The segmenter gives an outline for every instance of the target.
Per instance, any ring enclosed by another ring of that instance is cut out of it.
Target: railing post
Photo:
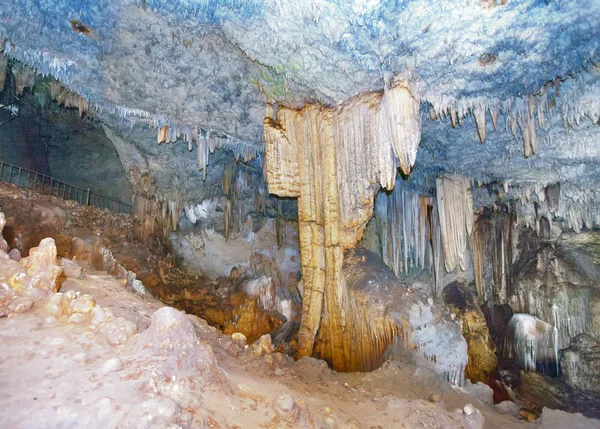
[[[26,189],[29,189],[30,179],[31,172],[29,171],[28,170],[27,182]]]
[[[4,163],[0,163],[0,182],[2,179],[2,175],[3,171]]]
[[[20,187],[20,181],[22,168],[20,166],[19,169],[17,181],[17,186]]]
[[[86,201],[85,205],[89,205],[90,195],[90,190],[91,189],[87,188],[87,192]]]

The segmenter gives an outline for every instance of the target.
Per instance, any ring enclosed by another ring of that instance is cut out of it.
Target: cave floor
[[[139,295],[109,274],[85,268],[79,276],[63,279],[61,292],[73,291],[93,296],[98,307],[111,310],[115,317],[132,321],[138,333],[117,346],[111,333],[103,332],[87,322],[69,322],[66,316],[57,317],[49,311],[46,301],[37,301],[30,311],[0,319],[0,426],[8,428],[76,427],[263,427],[267,428],[284,427],[480,427],[471,417],[453,410],[471,402],[486,418],[486,427],[512,427],[524,424],[513,417],[499,414],[476,398],[453,388],[433,375],[407,364],[390,364],[372,373],[337,374],[328,369],[324,362],[306,358],[296,363],[285,355],[272,353],[265,340],[245,347],[211,327],[203,320],[166,307],[154,298]],[[434,393],[441,399],[436,403],[426,400]]]
[[[517,419],[514,407],[503,411],[491,404],[491,392],[455,388],[432,373],[407,362],[390,362],[370,373],[338,373],[331,371],[323,361],[307,358],[295,362],[288,356],[274,352],[267,336],[249,346],[222,333],[202,319],[173,309],[149,295],[140,295],[113,275],[96,269],[84,261],[77,261],[82,270],[65,270],[60,281],[62,294],[91,295],[97,307],[111,312],[118,321],[100,328],[88,319],[74,319],[51,311],[50,300],[38,300],[29,311],[0,318],[0,428],[130,427],[135,428],[259,428],[311,427],[324,428],[383,428],[404,427],[439,428],[480,427],[497,428],[518,427],[531,425]],[[167,264],[159,263],[145,250],[130,240],[128,218],[112,214],[109,222],[98,210],[28,193],[2,183],[0,187],[0,204],[7,213],[8,227],[19,216],[29,215],[36,231],[22,231],[21,238],[33,243],[46,233],[56,239],[60,255],[67,257],[73,237],[101,233],[104,245],[111,249],[121,264],[142,272],[145,257],[148,272],[142,280],[156,276],[154,287],[170,276],[192,283],[198,278],[182,278]],[[591,427],[589,419],[557,411],[544,414],[532,427],[566,427]],[[0,260],[0,277],[4,278],[15,263],[4,255]],[[462,408],[471,403],[476,410],[468,415]]]

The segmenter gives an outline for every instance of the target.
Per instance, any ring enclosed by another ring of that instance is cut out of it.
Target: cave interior
[[[528,0],[210,0],[15,0],[0,6],[0,255],[0,426],[10,428],[74,427],[193,428],[313,427],[317,428],[426,427],[494,427],[600,428],[600,177],[600,1]]]

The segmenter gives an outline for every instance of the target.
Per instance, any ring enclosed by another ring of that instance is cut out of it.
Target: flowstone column
[[[419,104],[406,87],[400,86],[387,91],[385,95],[374,93],[361,95],[336,108],[308,105],[299,111],[281,106],[274,115],[273,109],[268,105],[265,119],[266,169],[269,192],[282,197],[297,197],[302,274],[304,285],[302,319],[299,334],[299,357],[313,355],[317,333],[321,342],[319,353],[321,357],[330,361],[337,371],[363,370],[370,355],[368,342],[373,336],[364,334],[369,321],[361,318],[348,293],[342,273],[344,251],[355,246],[372,214],[374,197],[380,187],[393,187],[398,163],[405,169],[410,169],[420,138]]]

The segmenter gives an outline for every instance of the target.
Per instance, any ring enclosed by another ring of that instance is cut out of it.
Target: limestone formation
[[[299,335],[299,356],[313,355],[315,337],[320,327],[328,341],[321,349],[322,356],[331,360],[334,367],[339,370],[362,369],[364,362],[356,361],[352,357],[355,353],[351,344],[358,328],[351,318],[354,311],[341,273],[344,250],[356,246],[373,211],[373,198],[380,186],[391,188],[394,184],[396,162],[407,172],[412,168],[419,140],[420,130],[417,103],[408,88],[399,84],[383,94],[372,93],[359,96],[336,108],[309,104],[300,111],[280,106],[275,113],[275,119],[268,113],[265,123],[267,178],[270,191],[282,197],[298,197],[298,209],[302,271],[304,284],[302,319]]]
[[[0,251],[4,252],[8,252],[8,245],[6,241],[3,236],[1,237],[0,238]],[[0,212],[0,233],[2,232],[6,224],[6,221],[5,216],[3,212]]]
[[[450,284],[444,288],[443,294],[445,302],[461,322],[463,336],[467,342],[469,361],[465,371],[465,376],[473,383],[479,382],[488,383],[497,366],[498,360],[495,353],[496,347],[490,336],[484,315],[478,305],[476,297],[468,285],[455,282]]]
[[[470,181],[466,176],[443,176],[436,179],[436,186],[442,245],[446,270],[451,273],[457,266],[464,271],[467,266],[466,258],[468,246],[468,242],[473,230],[473,208]]]
[[[599,360],[600,312],[600,2],[520,0],[447,1],[231,0],[57,1],[17,0],[0,4],[0,138],[0,220],[0,376],[10,394],[0,394],[0,427],[29,427],[42,420],[47,426],[158,427],[389,427],[396,426],[483,427],[511,427],[520,408],[524,421],[542,416],[538,426],[594,426],[576,416],[565,423],[560,413],[542,412],[544,405],[600,417]],[[503,416],[473,400],[490,403],[491,388],[494,400],[514,399]],[[436,400],[408,402],[393,396],[394,388],[406,391]]]
[[[0,91],[1,93],[5,86],[8,59],[4,54],[0,53]]]

